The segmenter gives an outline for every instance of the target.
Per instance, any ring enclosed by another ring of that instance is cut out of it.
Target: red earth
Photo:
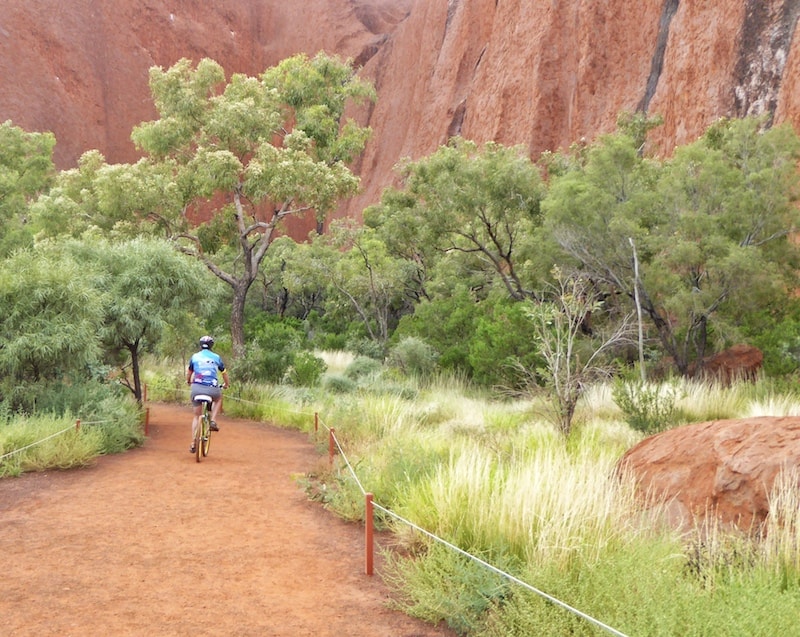
[[[16,636],[154,635],[431,637],[453,635],[445,628],[431,626],[389,608],[390,593],[381,579],[380,554],[376,551],[375,576],[365,575],[364,526],[344,522],[307,498],[296,477],[320,468],[321,459],[306,434],[249,421],[220,418],[220,433],[214,435],[209,456],[199,464],[189,452],[191,407],[151,404],[146,444],[125,454],[103,457],[86,469],[37,473],[0,480],[0,634]]]

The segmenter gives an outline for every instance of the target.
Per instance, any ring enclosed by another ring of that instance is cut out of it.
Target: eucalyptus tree
[[[784,305],[795,285],[799,251],[791,236],[799,221],[796,205],[798,178],[796,166],[800,142],[790,126],[763,129],[758,119],[723,120],[713,125],[697,142],[675,150],[673,158],[660,162],[640,157],[633,139],[625,135],[606,136],[588,150],[586,158],[553,178],[544,206],[547,230],[576,267],[613,297],[618,295],[633,300],[637,292],[641,307],[664,351],[671,356],[679,372],[687,375],[691,362],[704,356],[713,343],[723,344],[738,338],[739,330],[760,307]],[[635,277],[632,245],[636,248],[641,276]]]
[[[541,221],[540,203],[544,192],[539,170],[520,148],[509,148],[492,142],[480,147],[472,141],[457,138],[428,157],[406,164],[402,170],[400,187],[386,190],[379,205],[365,211],[365,223],[377,230],[392,252],[416,265],[420,297],[429,296],[431,281],[439,264],[450,260],[448,271],[454,272],[452,260],[459,260],[461,276],[474,277],[477,285],[498,282],[510,298],[520,300],[531,297],[534,288],[532,274],[526,267],[526,259],[535,248],[530,241]]]
[[[40,194],[47,190],[55,173],[52,157],[55,140],[53,133],[29,133],[7,121],[0,125],[0,256],[8,255],[14,248],[30,245],[32,237],[27,225],[29,204]]]
[[[359,180],[347,166],[362,150],[371,131],[344,117],[347,105],[374,98],[374,87],[358,78],[351,63],[321,53],[312,59],[302,54],[287,59],[256,77],[236,73],[227,81],[221,65],[207,58],[194,65],[184,58],[168,69],[157,67],[150,69],[150,89],[160,118],[136,126],[131,137],[146,156],[134,165],[106,165],[97,152],[86,154],[76,170],[65,176],[58,191],[40,204],[39,220],[52,234],[60,219],[77,235],[97,228],[121,236],[158,231],[182,252],[199,260],[232,291],[231,334],[235,355],[244,353],[244,314],[248,292],[259,274],[259,267],[282,221],[291,215],[315,214],[318,229],[340,199],[356,192]]]

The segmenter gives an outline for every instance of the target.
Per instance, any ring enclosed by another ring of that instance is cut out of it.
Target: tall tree
[[[375,231],[369,228],[355,226],[352,222],[344,221],[332,224],[330,235],[321,236],[313,243],[314,251],[313,266],[316,270],[318,279],[328,285],[328,305],[339,304],[342,298],[356,313],[369,339],[384,346],[397,322],[400,310],[404,305],[405,292],[412,277],[413,266],[407,261],[388,254],[385,244],[376,237]]]
[[[374,98],[374,87],[358,78],[351,64],[321,53],[312,59],[300,54],[284,61],[255,78],[236,73],[226,84],[223,70],[216,62],[204,58],[194,69],[188,60],[182,60],[169,69],[153,68],[150,73],[150,86],[160,119],[137,126],[131,137],[148,156],[129,171],[146,179],[163,198],[157,205],[140,209],[139,214],[160,226],[181,251],[198,259],[232,290],[231,334],[235,355],[244,353],[244,312],[247,295],[278,226],[287,216],[315,212],[319,229],[327,214],[341,198],[355,193],[359,179],[346,167],[362,150],[370,131],[345,118],[345,109],[350,102]]]
[[[365,222],[377,230],[392,252],[417,264],[422,297],[428,294],[427,285],[436,264],[445,258],[456,258],[485,281],[487,276],[502,285],[507,295],[517,301],[532,295],[532,283],[525,269],[526,241],[532,237],[541,220],[540,203],[543,193],[539,170],[520,149],[489,143],[482,147],[468,140],[455,139],[430,156],[404,166],[402,189],[390,189],[383,196],[381,204],[365,211]]]

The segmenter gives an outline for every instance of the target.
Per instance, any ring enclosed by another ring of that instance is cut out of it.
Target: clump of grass
[[[751,401],[742,417],[752,417],[771,416],[775,417],[784,416],[800,416],[800,402],[795,396],[788,396],[768,395]]]
[[[680,389],[675,382],[657,384],[620,380],[614,384],[612,395],[615,402],[619,407],[629,425],[636,430],[648,435],[656,433],[674,425],[677,418],[676,413],[677,402],[680,396]]]
[[[783,590],[800,586],[800,471],[795,467],[779,472],[769,496],[769,514],[766,524],[765,537],[762,548],[762,559],[766,567],[778,575]]]
[[[77,429],[75,420],[70,417],[36,416],[35,417],[17,418],[0,429],[0,476],[16,476],[24,472],[45,470],[53,468],[64,469],[85,466],[104,451],[104,433],[98,426],[83,426]]]
[[[322,359],[327,364],[326,374],[344,374],[348,367],[352,364],[356,357],[354,353],[346,351],[336,350],[337,351],[324,350],[320,351],[314,351],[315,355]]]
[[[749,402],[746,391],[740,383],[727,387],[717,383],[684,381],[680,383],[681,395],[676,406],[683,415],[686,423],[738,418],[746,411]]]

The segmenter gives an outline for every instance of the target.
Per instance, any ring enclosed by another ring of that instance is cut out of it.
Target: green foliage
[[[104,290],[103,324],[98,333],[104,347],[106,363],[119,365],[122,371],[130,368],[133,378],[124,377],[126,384],[138,399],[141,395],[139,360],[145,351],[154,349],[162,339],[168,325],[177,323],[185,317],[188,310],[199,307],[202,302],[202,290],[206,287],[207,273],[196,263],[179,254],[163,240],[139,239],[111,243],[101,240],[68,241],[60,248],[95,270],[98,283]]]
[[[81,431],[76,429],[74,420],[70,422],[65,419],[57,419],[49,417],[40,417],[24,421],[19,420],[0,429],[0,455],[12,454],[0,461],[0,476],[17,476],[24,472],[41,471],[48,469],[65,469],[86,466],[102,452],[102,438],[100,430],[85,428]]]
[[[634,139],[620,134],[602,138],[586,152],[585,161],[577,161],[553,179],[543,205],[547,230],[562,250],[561,264],[578,267],[613,299],[634,299],[635,293],[632,247],[637,248],[640,273],[637,283],[643,314],[664,351],[672,358],[679,373],[686,374],[693,359],[729,344],[740,329],[757,325],[764,307],[778,307],[795,284],[800,250],[789,238],[800,217],[794,202],[798,195],[798,178],[795,161],[800,151],[800,138],[787,126],[764,129],[758,119],[718,121],[699,141],[678,149],[670,159],[662,162],[642,158]]]
[[[368,357],[380,361],[384,359],[386,353],[384,344],[380,342],[371,339],[353,335],[350,335],[347,339],[345,345],[345,349],[358,355]]]
[[[800,367],[800,308],[796,299],[792,295],[780,303],[753,313],[753,320],[743,327],[742,331],[747,342],[759,348],[764,354],[763,371],[765,376],[775,378],[796,373]]]
[[[452,291],[451,295],[420,302],[415,306],[413,314],[402,317],[394,334],[394,340],[412,336],[420,338],[431,345],[439,354],[438,363],[441,369],[460,372],[471,377],[473,370],[469,358],[470,345],[478,320],[487,312],[468,290],[460,287]]]
[[[532,332],[533,324],[524,304],[509,302],[499,302],[489,306],[487,315],[477,320],[475,331],[469,343],[469,362],[472,368],[474,381],[485,386],[495,386],[507,389],[521,389],[527,386],[529,379],[520,374],[520,365],[525,369],[534,370],[541,366],[541,360]]]
[[[357,382],[363,379],[367,379],[379,376],[384,368],[381,362],[373,358],[366,356],[356,356],[346,368],[344,374],[348,378]]]
[[[47,249],[18,251],[4,262],[4,275],[0,282],[0,370],[7,380],[28,381],[66,377],[80,378],[86,375],[88,367],[98,362],[101,354],[98,336],[102,328],[103,308],[108,299],[98,282],[104,280],[91,267],[53,248]]]
[[[613,384],[612,393],[614,401],[623,413],[626,422],[634,429],[647,435],[657,433],[674,424],[677,413],[677,402],[680,397],[680,391],[677,384],[657,384],[619,379]]]
[[[63,469],[88,465],[97,455],[120,452],[141,444],[144,438],[141,423],[141,413],[137,405],[119,388],[95,382],[87,382],[74,385],[57,384],[28,386],[19,406],[13,409],[7,400],[1,404],[6,415],[5,422],[0,423],[0,456],[12,454],[0,461],[0,476],[15,475],[28,471],[38,471],[55,468]],[[35,414],[32,408],[27,416],[18,414],[26,405],[37,409]],[[23,392],[17,392],[16,397],[21,400]],[[82,421],[80,428],[76,427],[76,420]]]
[[[32,237],[30,229],[27,225],[27,215],[29,203],[38,195],[46,191],[52,180],[55,171],[52,160],[52,154],[56,139],[51,133],[27,133],[10,122],[5,120],[0,126],[0,257],[5,257],[18,247],[30,247]]]
[[[288,371],[287,379],[290,384],[298,386],[313,387],[319,384],[322,375],[325,371],[327,367],[324,360],[307,351],[300,351],[293,358],[292,364]]]
[[[419,338],[411,337],[406,337],[391,348],[387,360],[387,365],[398,370],[404,375],[422,378],[428,377],[436,370],[438,355],[432,347]]]
[[[525,259],[538,248],[530,241],[541,220],[540,202],[543,190],[539,172],[523,150],[489,143],[479,148],[477,144],[463,139],[455,139],[428,157],[405,166],[402,174],[404,191],[388,190],[380,204],[365,211],[365,223],[376,230],[386,243],[390,253],[406,259],[416,267],[417,295],[429,296],[439,276],[445,277],[443,288],[456,289],[456,282],[446,268],[439,273],[439,265],[457,263],[455,269],[477,283],[493,285],[514,299],[526,298],[532,290],[531,273],[526,270]]]
[[[281,222],[290,215],[304,215],[313,209],[320,222],[341,197],[356,193],[359,181],[345,165],[362,151],[370,131],[345,118],[346,104],[374,98],[372,86],[356,77],[352,64],[321,53],[311,59],[302,54],[289,58],[255,78],[234,74],[226,85],[224,71],[214,60],[202,59],[195,67],[185,58],[166,70],[154,67],[150,73],[150,87],[160,118],[135,127],[131,138],[148,156],[139,164],[146,177],[138,181],[178,196],[142,219],[158,223],[181,250],[203,262],[233,293],[231,324],[234,354],[243,356],[245,341],[243,319],[248,291],[258,276],[260,266]],[[186,207],[201,209],[191,222]]]
[[[459,635],[477,635],[485,615],[492,606],[501,602],[509,593],[509,584],[505,579],[462,556],[456,556],[440,545],[434,544],[421,559],[402,558],[387,553],[387,574],[384,578],[401,596],[392,603],[409,615],[422,619],[431,624],[445,623]]]
[[[237,361],[237,377],[247,381],[266,381],[274,383],[281,383],[292,365],[298,352],[304,349],[304,334],[299,323],[286,320],[265,321],[257,330],[248,347],[244,358]]]
[[[323,388],[328,391],[334,394],[345,394],[354,392],[358,386],[355,380],[341,374],[332,374],[326,376],[323,380]]]

